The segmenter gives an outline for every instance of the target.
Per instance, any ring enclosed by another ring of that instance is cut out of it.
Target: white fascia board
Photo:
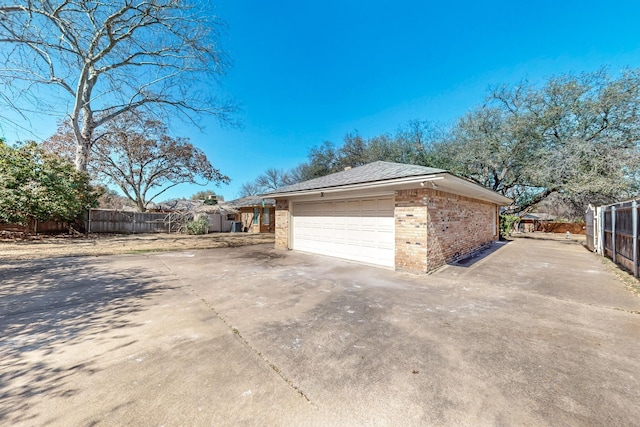
[[[480,184],[458,177],[449,173],[439,173],[437,174],[400,178],[376,182],[370,182],[331,187],[280,193],[275,192],[264,196],[270,198],[281,198],[296,199],[303,198],[308,200],[323,197],[329,198],[350,197],[350,192],[353,197],[364,195],[365,191],[369,195],[380,195],[398,190],[417,188],[428,188],[490,202],[503,206],[512,204],[512,200],[480,185]],[[425,186],[426,183],[432,184]]]
[[[477,183],[449,174],[448,173],[443,186],[442,191],[449,191],[455,194],[459,194],[468,197],[491,202],[503,206],[509,205],[514,201],[506,197]]]
[[[345,185],[341,186],[320,188],[316,189],[304,190],[282,193],[270,193],[265,195],[265,197],[272,198],[295,198],[293,197],[320,195],[320,193],[329,194],[333,193],[363,190],[375,190],[388,188],[393,191],[393,187],[404,186],[414,184],[418,185],[423,182],[428,182],[442,179],[445,177],[438,175],[428,175],[428,176],[404,178],[395,179],[376,182],[371,182]]]

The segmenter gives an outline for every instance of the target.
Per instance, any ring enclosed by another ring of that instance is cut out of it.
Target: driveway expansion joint
[[[291,388],[313,406],[314,410],[318,408],[305,393],[290,379],[283,372],[276,364],[272,362],[260,351],[251,344],[242,334],[239,329],[230,324],[230,322],[211,304],[197,292],[191,284],[185,282],[174,272],[168,264],[161,259],[162,263],[166,268],[182,285],[186,289],[200,300],[209,310],[213,312],[218,319],[222,321],[229,330],[245,345],[253,352],[273,371]]]

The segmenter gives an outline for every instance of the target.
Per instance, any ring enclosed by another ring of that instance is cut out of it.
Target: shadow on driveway
[[[4,367],[0,373],[0,424],[25,423],[29,397],[36,395],[57,396],[71,396],[81,391],[68,384],[67,378],[82,371],[93,375],[98,369],[90,362],[64,368],[48,366],[47,358],[59,344],[71,344],[89,340],[94,340],[107,330],[126,329],[133,326],[124,315],[139,311],[144,300],[163,290],[148,270],[136,267],[127,268],[116,272],[106,269],[103,262],[86,258],[64,258],[66,259],[32,261],[28,267],[21,263],[8,263],[0,268],[0,336],[4,337],[0,343],[0,365]],[[137,341],[132,337],[127,346]]]

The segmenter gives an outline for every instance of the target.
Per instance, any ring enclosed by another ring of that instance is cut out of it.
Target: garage
[[[276,199],[275,222],[275,247],[284,250],[296,250],[330,256],[417,273],[427,273],[463,258],[498,239],[498,218],[500,206],[511,204],[510,199],[476,183],[443,170],[422,166],[379,161],[283,187],[262,196]]]
[[[343,258],[388,267],[394,267],[395,263],[394,202],[393,196],[325,201],[297,202],[292,204],[292,249]]]

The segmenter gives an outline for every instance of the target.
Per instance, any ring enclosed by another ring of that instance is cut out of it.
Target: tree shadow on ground
[[[90,361],[70,367],[49,366],[47,356],[62,349],[66,346],[93,340],[105,332],[120,328],[130,343],[136,342],[135,337],[127,338],[125,328],[136,326],[125,316],[142,310],[144,301],[169,287],[158,286],[157,276],[149,269],[133,267],[115,271],[108,261],[83,258],[58,259],[8,263],[0,268],[0,334],[3,338],[0,344],[0,424],[28,423],[29,398],[36,395],[57,397],[72,396],[80,391],[69,386],[67,377],[83,372],[91,375],[98,370]]]

